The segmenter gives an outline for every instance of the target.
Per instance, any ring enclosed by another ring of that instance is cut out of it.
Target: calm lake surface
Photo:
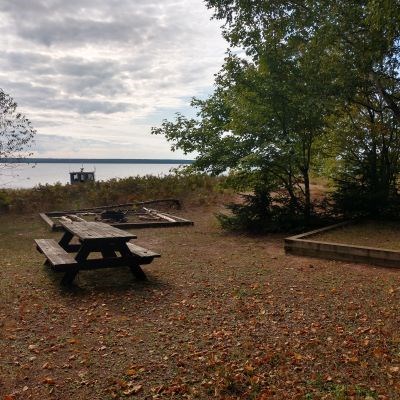
[[[53,163],[40,163],[36,164],[14,164],[10,167],[6,169],[0,165],[0,188],[30,188],[40,184],[53,184],[59,182],[63,184],[69,183],[69,172],[78,171],[83,166],[85,171],[95,171],[95,175],[96,181],[108,180],[112,178],[125,178],[131,176],[137,176],[154,175],[158,176],[167,175],[172,168],[177,168],[180,164],[111,164],[103,163],[99,164]]]

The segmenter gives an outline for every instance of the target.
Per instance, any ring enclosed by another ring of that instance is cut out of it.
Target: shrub
[[[0,213],[5,212],[9,209],[10,203],[10,198],[7,193],[6,191],[0,191]]]
[[[121,179],[112,179],[108,181],[90,182],[74,185],[63,185],[59,183],[52,185],[40,185],[30,189],[8,189],[4,191],[12,210],[19,212],[32,212],[75,209],[140,201],[168,198],[176,198],[184,202],[195,205],[205,205],[213,203],[228,191],[222,188],[223,178],[217,178],[206,175],[180,175],[176,174],[159,177],[150,175],[141,177],[137,176]]]
[[[310,216],[306,219],[301,207],[297,207],[293,208],[288,198],[279,195],[274,197],[268,192],[259,191],[252,194],[241,195],[244,202],[240,203],[231,203],[226,206],[230,214],[219,213],[217,217],[223,228],[228,230],[235,231],[251,232],[255,234],[260,234],[282,232],[300,232],[312,228],[321,226],[333,221],[324,204],[318,204],[319,213],[312,212]]]

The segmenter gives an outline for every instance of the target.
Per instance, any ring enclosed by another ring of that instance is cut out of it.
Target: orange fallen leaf
[[[55,385],[55,380],[53,378],[47,377],[43,379],[42,383],[50,385]]]
[[[126,375],[131,376],[135,375],[136,373],[137,372],[133,369],[129,369],[126,371]]]
[[[252,372],[254,371],[254,367],[250,365],[245,365],[244,369],[245,369],[246,372]]]
[[[375,348],[373,351],[373,353],[374,357],[379,358],[381,358],[384,354],[384,350],[381,348]]]
[[[128,383],[125,381],[120,379],[116,381],[117,385],[121,387],[123,390],[123,388],[127,388],[128,387]]]
[[[294,356],[295,360],[299,361],[303,359],[304,358],[301,354],[297,353],[295,353]]]

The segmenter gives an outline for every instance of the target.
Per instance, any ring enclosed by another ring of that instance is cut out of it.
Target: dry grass
[[[225,234],[220,231],[213,216],[213,209],[194,208],[181,213],[195,221],[195,227],[137,230],[138,243],[161,253],[163,257],[145,268],[150,282],[138,284],[124,269],[81,273],[74,291],[62,290],[58,283],[60,277],[43,267],[43,256],[35,251],[32,239],[39,237],[60,237],[55,233],[50,233],[37,217],[1,217],[0,319],[1,329],[0,399],[19,399],[163,399],[400,399],[400,322],[399,318],[400,292],[400,271],[353,264],[284,256],[281,235],[258,238]]]
[[[381,248],[395,250],[400,250],[400,228],[398,222],[384,221],[366,221],[355,224],[349,225],[336,229],[318,234],[312,236],[312,240],[318,240],[326,242],[330,242],[343,243],[351,245],[355,245]]]

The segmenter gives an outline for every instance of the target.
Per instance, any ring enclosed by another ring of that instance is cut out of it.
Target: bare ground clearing
[[[343,243],[351,245],[356,245],[381,248],[395,250],[400,250],[400,229],[398,221],[364,221],[358,223],[331,230],[312,236],[312,240],[318,240],[326,242],[332,242]]]
[[[137,230],[138,244],[161,253],[163,257],[144,267],[149,279],[147,283],[136,283],[125,269],[84,272],[77,278],[77,287],[71,291],[61,289],[58,283],[60,277],[43,267],[43,256],[35,251],[33,238],[60,237],[60,233],[52,233],[34,216],[0,216],[0,334],[0,399],[153,399],[210,398],[231,399],[400,399],[400,271],[331,261],[284,256],[282,235],[255,237],[226,234],[219,229],[211,209],[195,208],[180,213],[194,220],[195,227]]]

